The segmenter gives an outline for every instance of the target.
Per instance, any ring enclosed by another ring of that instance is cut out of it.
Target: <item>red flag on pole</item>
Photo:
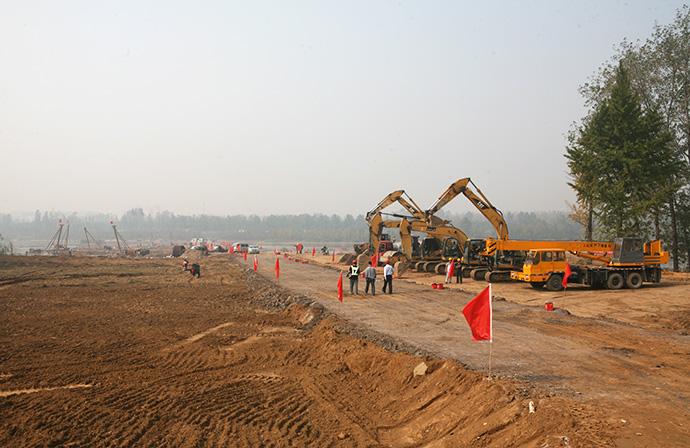
[[[449,272],[447,273],[447,277],[452,278],[454,275],[454,271],[455,267],[454,263],[454,259],[451,259],[449,268]]]
[[[377,267],[378,266],[379,254],[380,253],[376,253],[375,255],[371,257],[372,266],[375,267]]]
[[[315,255],[315,247],[313,247],[312,253],[312,257],[316,256]]]
[[[463,313],[471,329],[473,337],[472,341],[492,340],[492,316],[491,293],[491,283],[484,290],[463,308]]]
[[[335,255],[335,249],[332,253],[332,260],[334,263]]]
[[[337,285],[338,291],[338,297],[339,301],[343,302],[343,276],[341,271]]]
[[[572,274],[571,267],[570,269],[569,263],[566,262],[566,268],[565,273],[562,284],[565,290],[566,287],[567,289],[567,284],[569,276]]]
[[[230,246],[230,254],[234,254],[235,250],[235,246],[233,245],[234,246]]]
[[[275,269],[276,271],[276,278],[279,278],[279,258],[277,258],[276,261]]]
[[[247,261],[247,252],[246,250],[243,252],[244,256],[244,260]]]
[[[274,255],[277,255],[277,250],[278,249],[274,248]]]
[[[254,260],[254,265],[253,270],[256,271],[257,271],[258,265],[258,259],[256,254]]]

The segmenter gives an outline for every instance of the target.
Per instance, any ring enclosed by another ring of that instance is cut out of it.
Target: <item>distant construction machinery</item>
[[[644,282],[659,282],[661,277],[661,265],[668,262],[669,254],[661,250],[660,241],[643,242],[640,238],[622,238],[612,242],[557,241],[539,240],[510,240],[508,226],[501,211],[494,206],[469,178],[463,178],[453,183],[427,210],[423,210],[402,190],[393,191],[366,214],[369,231],[369,243],[354,246],[361,258],[378,254],[380,260],[394,262],[399,273],[412,266],[418,271],[444,274],[446,261],[452,259],[461,267],[463,276],[491,282],[512,280],[528,282],[534,287],[555,291],[562,287],[566,270],[566,251],[578,257],[600,262],[599,266],[574,266],[568,282],[611,289],[626,287],[637,290]],[[491,224],[498,238],[472,239],[450,222],[436,215],[441,209],[460,194],[464,195]],[[387,228],[394,228],[399,231],[401,241],[397,247],[383,231]],[[410,214],[384,213],[384,209],[397,202]],[[412,231],[426,234],[420,243]]]

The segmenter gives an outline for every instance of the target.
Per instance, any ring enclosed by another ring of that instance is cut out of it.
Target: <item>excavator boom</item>
[[[406,194],[404,190],[397,190],[388,195],[366,214],[366,219],[369,223],[374,216],[382,210],[395,202],[400,203],[415,219],[424,219],[424,213],[418,205]]]
[[[509,236],[507,225],[501,211],[492,205],[486,197],[468,177],[459,180],[453,183],[437,200],[429,209],[424,212],[426,220],[430,221],[439,210],[460,194],[464,194],[471,203],[487,218],[494,228],[500,240],[507,240]],[[468,186],[469,183],[476,189],[477,193],[473,192]]]

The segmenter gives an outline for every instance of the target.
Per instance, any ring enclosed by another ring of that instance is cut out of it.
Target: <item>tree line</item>
[[[651,36],[643,42],[622,42],[613,57],[579,89],[589,108],[588,114],[571,129],[565,154],[570,172],[570,183],[577,195],[577,203],[572,205],[571,218],[581,225],[586,239],[609,239],[620,236],[639,236],[648,239],[660,239],[670,251],[674,270],[678,270],[680,264],[690,262],[690,8],[684,6],[677,11],[673,24],[655,26]]]
[[[254,242],[364,242],[368,240],[368,227],[363,215],[353,216],[314,214],[260,216],[254,215],[235,215],[227,216],[205,215],[179,215],[166,211],[148,215],[140,208],[134,208],[119,216],[108,214],[92,214],[82,215],[75,213],[44,212],[36,211],[33,220],[26,221],[18,220],[9,215],[0,215],[0,232],[9,240],[50,240],[63,223],[63,232],[70,223],[70,241],[86,243],[85,227],[93,238],[100,242],[114,239],[113,224],[128,243],[147,244],[151,242],[183,242],[199,237],[215,240]],[[512,239],[545,239],[562,240],[579,239],[580,227],[569,219],[567,211],[551,211],[547,212],[508,212],[505,216]],[[468,212],[463,214],[443,213],[439,214],[472,238],[496,237],[495,230],[480,213]]]

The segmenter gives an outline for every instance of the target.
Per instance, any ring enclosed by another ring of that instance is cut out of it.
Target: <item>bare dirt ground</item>
[[[690,285],[683,276],[635,291],[595,291],[574,287],[563,293],[538,292],[522,284],[493,284],[494,308],[493,380],[487,380],[489,343],[473,343],[461,308],[486,285],[472,280],[437,291],[428,286],[442,278],[410,272],[407,279],[394,281],[394,295],[346,295],[342,303],[336,300],[336,282],[343,267],[325,256],[300,255],[300,262],[266,253],[258,256],[258,273],[252,270],[253,260],[223,253],[196,259],[202,266],[202,278],[194,279],[180,268],[180,260],[89,257],[0,257],[0,446],[301,447],[426,447],[687,446],[690,355]],[[545,300],[554,301],[556,312],[544,311]],[[422,362],[428,367],[423,376],[412,373]],[[280,265],[280,278],[275,278],[276,258]]]

